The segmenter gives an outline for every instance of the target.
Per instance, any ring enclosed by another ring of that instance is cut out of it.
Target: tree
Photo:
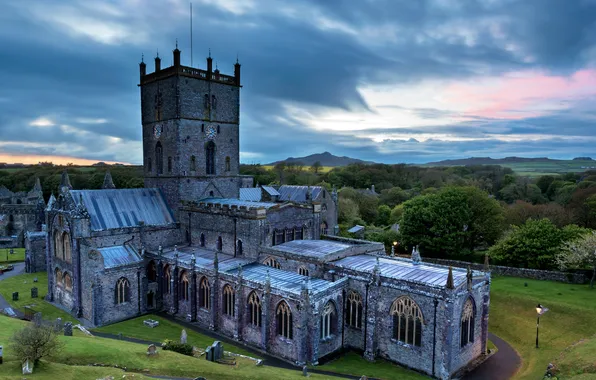
[[[318,174],[321,169],[322,166],[320,161],[315,161],[311,166],[311,168],[310,168],[313,173]]]
[[[592,276],[590,282],[590,288],[594,289],[594,284],[596,277],[596,232],[592,230],[592,233],[588,233],[577,239],[564,244],[563,252],[556,256],[556,261],[560,268],[563,270],[570,267],[590,267],[592,270]]]
[[[391,209],[389,206],[385,205],[380,205],[378,208],[376,223],[374,223],[378,226],[386,226],[390,224]]]
[[[16,331],[10,339],[10,348],[21,362],[28,360],[33,361],[36,365],[41,358],[50,356],[60,351],[64,344],[59,340],[56,332],[53,326],[38,326],[34,324],[30,324],[22,329]]]
[[[338,222],[341,223],[350,224],[360,217],[359,213],[358,206],[352,199],[348,198],[341,197],[339,198],[338,213]]]
[[[497,264],[536,269],[552,269],[556,268],[555,256],[561,252],[561,245],[565,242],[575,239],[589,231],[574,225],[568,225],[561,229],[556,227],[549,219],[544,218],[538,220],[530,219],[520,226],[512,226],[512,229],[496,244],[489,249],[489,254],[493,262]]]

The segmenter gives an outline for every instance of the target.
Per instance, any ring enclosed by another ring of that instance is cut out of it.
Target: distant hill
[[[435,162],[430,162],[424,165],[433,166],[446,166],[469,165],[496,165],[511,164],[534,163],[555,163],[564,162],[568,160],[558,160],[545,157],[530,158],[513,156],[499,159],[495,159],[488,157],[473,157],[462,159],[443,160]],[[573,160],[590,160],[590,158],[581,157]]]
[[[345,166],[351,164],[357,163],[366,164],[374,164],[375,162],[370,161],[366,161],[345,156],[342,157],[336,156],[328,152],[323,153],[315,154],[303,157],[290,157],[284,160],[280,161],[273,162],[265,165],[275,165],[281,162],[290,163],[300,163],[306,166],[309,166],[318,161],[320,162],[322,166],[334,167]]]

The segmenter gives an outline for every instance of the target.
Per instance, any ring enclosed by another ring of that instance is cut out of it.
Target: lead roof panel
[[[271,249],[294,254],[311,257],[318,257],[342,251],[351,247],[349,245],[327,240],[294,240],[292,241],[270,247]]]
[[[97,249],[103,257],[104,261],[104,265],[106,269],[127,265],[129,264],[142,262],[143,260],[141,256],[133,247],[126,245],[121,245],[119,246],[114,246],[101,248]]]

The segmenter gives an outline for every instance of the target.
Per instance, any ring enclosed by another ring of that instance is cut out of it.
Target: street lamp
[[[536,307],[537,317],[537,321],[536,340],[536,348],[539,348],[539,324],[540,316],[547,312],[549,309],[545,307],[540,304],[539,303]]]
[[[397,241],[393,241],[393,243],[391,247],[391,256],[395,256],[395,249],[398,243]]]

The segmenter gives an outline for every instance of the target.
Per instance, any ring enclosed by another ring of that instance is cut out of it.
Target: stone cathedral
[[[57,196],[50,199],[46,209],[46,258],[49,281],[48,299],[90,326],[101,326],[156,311],[164,311],[260,351],[298,365],[311,364],[347,349],[357,350],[367,359],[384,358],[437,378],[447,379],[482,358],[487,349],[490,273],[444,267],[423,262],[415,248],[411,260],[387,256],[381,243],[337,237],[337,193],[321,187],[291,186],[253,186],[253,178],[239,175],[239,149],[241,66],[237,61],[232,76],[213,69],[211,56],[203,69],[181,65],[179,48],[173,51],[173,66],[162,68],[160,57],[155,58],[155,71],[148,74],[145,62],[140,63],[140,83],[145,189],[116,189],[108,172],[102,190],[74,190],[65,171]]]

